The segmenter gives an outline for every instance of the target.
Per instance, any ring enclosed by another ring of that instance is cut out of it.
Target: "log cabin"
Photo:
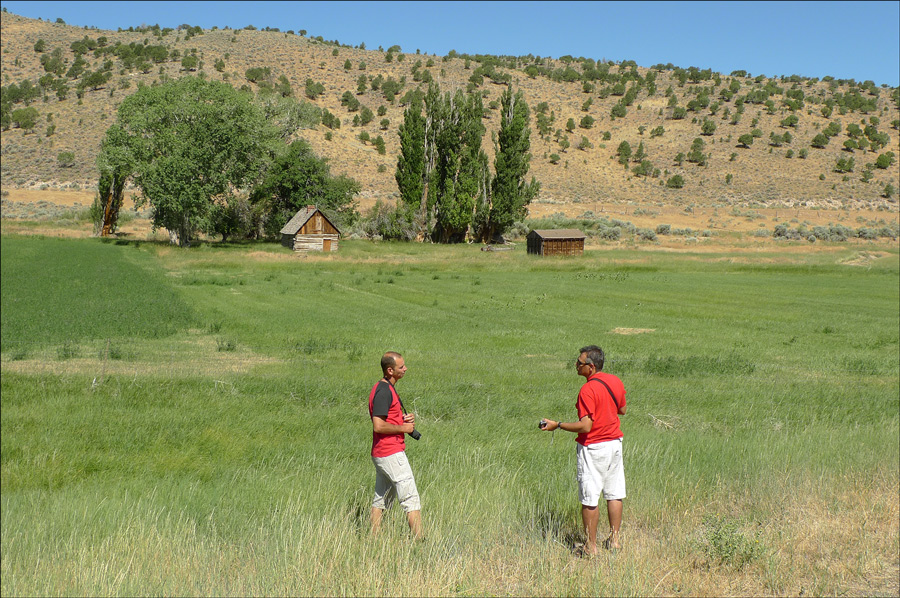
[[[280,231],[282,237],[281,244],[297,252],[316,251],[332,252],[338,250],[338,243],[341,233],[337,227],[314,205],[309,205],[297,212],[293,218]]]

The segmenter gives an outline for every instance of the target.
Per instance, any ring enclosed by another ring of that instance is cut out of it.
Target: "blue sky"
[[[795,74],[812,77],[834,76],[897,86],[900,78],[900,2],[414,2],[158,2],[0,1],[0,5],[18,15],[54,21],[60,17],[71,25],[113,29],[149,24],[173,27],[183,24],[239,28],[249,25],[299,31],[355,46],[364,41],[368,50],[399,44],[405,52],[421,51],[443,56],[453,48],[460,53],[586,57],[611,60],[633,60],[642,66],[671,62],[680,67],[696,66],[727,74],[736,69],[772,76]]]

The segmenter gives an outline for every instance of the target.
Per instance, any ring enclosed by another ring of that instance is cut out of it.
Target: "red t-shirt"
[[[382,417],[388,424],[399,425],[404,425],[402,410],[399,398],[393,386],[385,378],[375,384],[370,392],[369,403],[369,409],[370,417],[377,416]],[[373,440],[371,453],[373,457],[385,457],[405,450],[405,437],[404,433],[394,434],[380,434],[373,431]]]
[[[576,441],[585,446],[596,443],[623,438],[618,415],[618,409],[609,392],[598,380],[602,380],[611,388],[620,409],[626,405],[625,396],[626,392],[622,382],[617,376],[602,372],[597,372],[583,385],[579,392],[576,404],[579,421],[586,415],[590,416],[593,422],[590,432],[577,435]]]

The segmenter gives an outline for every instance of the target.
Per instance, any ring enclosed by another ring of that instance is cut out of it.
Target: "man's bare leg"
[[[411,511],[407,513],[407,517],[411,532],[414,538],[418,540],[422,540],[423,535],[420,509],[415,511]]]
[[[383,513],[383,510],[375,507],[372,507],[370,515],[371,529],[372,533],[376,533],[379,531]]]
[[[619,534],[622,519],[623,507],[623,501],[619,499],[607,501],[608,516],[610,527],[610,534],[607,540],[607,544],[608,548],[616,549],[620,549]]]
[[[597,549],[596,540],[599,517],[599,510],[597,506],[592,506],[582,505],[582,518],[587,538],[584,550],[586,554],[597,554]]]

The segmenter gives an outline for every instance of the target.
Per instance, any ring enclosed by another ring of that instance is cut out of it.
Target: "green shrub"
[[[705,558],[707,565],[727,565],[739,570],[756,560],[764,553],[761,544],[759,531],[751,538],[744,533],[736,521],[724,517],[706,516],[699,530],[699,536],[696,540],[697,546]]]
[[[671,177],[666,181],[666,188],[673,188],[678,189],[683,188],[684,184],[684,178],[680,175],[675,175]]]
[[[57,160],[59,166],[63,168],[68,168],[74,166],[75,162],[75,156],[74,152],[64,151],[58,153]]]

